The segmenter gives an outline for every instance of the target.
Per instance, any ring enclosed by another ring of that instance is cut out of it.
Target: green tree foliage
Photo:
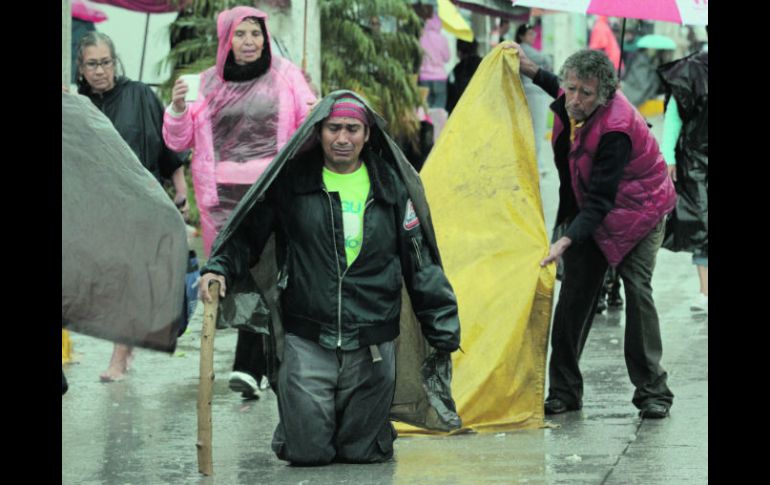
[[[183,14],[170,27],[170,36],[172,47],[165,61],[171,68],[172,73],[168,80],[161,86],[161,98],[169,103],[173,84],[179,76],[185,74],[199,73],[215,64],[217,45],[216,18],[219,12],[240,5],[248,4],[248,2],[235,0],[193,0]]]
[[[415,109],[422,104],[416,80],[422,54],[419,42],[421,22],[409,4],[401,0],[322,0],[320,4],[321,18],[322,92],[326,94],[337,89],[349,89],[364,95],[376,110],[387,120],[389,133],[399,140],[416,142],[420,124],[414,115]],[[373,31],[370,27],[372,17],[395,18],[397,23],[397,31],[393,33]]]

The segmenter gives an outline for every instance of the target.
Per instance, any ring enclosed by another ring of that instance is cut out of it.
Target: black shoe
[[[548,415],[560,414],[569,411],[579,410],[581,406],[571,406],[562,400],[558,398],[550,398],[545,400],[544,406],[545,414]]]
[[[663,404],[655,403],[650,403],[643,405],[638,415],[643,419],[663,419],[669,415],[669,408]]]
[[[622,307],[624,303],[623,299],[618,292],[612,291],[608,297],[607,305],[612,308],[617,308]]]
[[[596,314],[600,314],[604,312],[607,308],[607,299],[605,295],[601,295],[599,298],[596,309]]]

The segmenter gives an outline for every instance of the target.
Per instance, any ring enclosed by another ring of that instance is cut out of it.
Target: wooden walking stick
[[[208,476],[213,475],[212,440],[212,403],[214,374],[213,365],[214,338],[216,329],[215,325],[217,316],[220,286],[220,282],[214,281],[209,286],[212,302],[204,304],[204,313],[200,352],[200,376],[197,406],[198,426],[198,434],[196,443],[199,472]]]

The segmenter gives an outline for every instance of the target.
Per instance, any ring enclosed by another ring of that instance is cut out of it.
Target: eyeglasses
[[[95,71],[98,67],[102,67],[105,70],[112,68],[114,65],[114,59],[107,59],[100,62],[94,61],[89,61],[84,63],[85,68],[90,71]]]

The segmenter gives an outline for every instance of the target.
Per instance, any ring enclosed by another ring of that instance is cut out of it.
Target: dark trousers
[[[549,398],[558,398],[573,406],[582,407],[583,381],[578,363],[594,318],[599,294],[608,264],[606,258],[592,239],[584,243],[571,245],[563,255],[564,275],[554,318],[551,339],[552,354],[549,365]],[[651,281],[656,259],[664,234],[664,225],[662,221],[627,255],[617,268],[622,279],[626,297],[625,360],[630,379],[636,388],[632,401],[639,409],[646,403],[653,402],[670,406],[674,396],[667,386],[667,374],[660,364],[662,349],[658,316],[652,296]]]
[[[239,329],[238,333],[233,370],[247,373],[253,377],[259,382],[262,376],[266,375],[266,358],[264,350],[264,335]]]
[[[316,342],[287,333],[285,337],[284,354],[278,374],[277,392],[280,421],[274,433],[272,448],[278,458],[296,465],[323,465],[335,461],[354,463],[367,463],[387,461],[393,457],[393,441],[397,435],[388,418],[395,390],[395,344],[391,341],[377,345],[382,360],[375,362],[370,347],[349,351],[325,349]]]

